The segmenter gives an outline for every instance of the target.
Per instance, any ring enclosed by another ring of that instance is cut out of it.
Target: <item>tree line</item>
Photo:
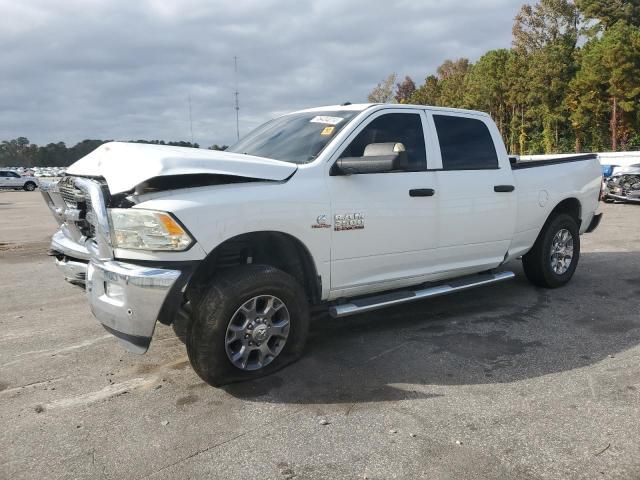
[[[19,137],[15,139],[2,141],[0,145],[0,166],[23,167],[68,166],[110,140],[96,140],[90,139],[84,140],[70,147],[66,146],[65,142],[51,143],[41,146],[32,143],[25,137]],[[181,141],[145,140],[133,140],[129,142],[162,145],[166,145],[196,148],[201,148],[198,143]],[[211,150],[225,150],[229,146],[216,144],[207,148]]]
[[[408,75],[399,83],[396,74],[390,75],[373,89],[369,96],[370,102],[394,102],[474,109],[489,112],[498,125],[510,154],[522,154],[640,149],[640,0],[541,0],[536,3],[523,5],[514,19],[511,48],[490,50],[474,63],[465,58],[445,61],[418,86]]]

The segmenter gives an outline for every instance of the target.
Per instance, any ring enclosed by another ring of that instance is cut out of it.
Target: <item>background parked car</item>
[[[23,176],[14,171],[8,170],[0,170],[0,188],[17,189],[23,189],[27,191],[32,191],[36,189],[37,185],[37,179],[31,176]]]

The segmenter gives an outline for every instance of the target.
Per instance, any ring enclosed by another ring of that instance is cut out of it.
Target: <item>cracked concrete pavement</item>
[[[0,191],[0,479],[113,478],[415,479],[481,478],[528,479],[640,479],[640,205],[602,205],[605,217],[598,231],[583,237],[583,254],[574,280],[566,287],[552,291],[533,288],[524,278],[519,261],[509,266],[518,274],[515,281],[346,319],[332,320],[322,315],[314,319],[307,351],[302,360],[271,377],[222,389],[209,388],[191,371],[184,346],[171,327],[158,327],[148,355],[130,355],[92,318],[81,290],[65,283],[46,254],[48,238],[56,227],[38,193]]]

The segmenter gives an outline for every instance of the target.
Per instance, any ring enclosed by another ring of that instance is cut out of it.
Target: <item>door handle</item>
[[[494,192],[511,192],[515,190],[515,186],[511,185],[497,185],[495,186],[494,187]]]
[[[427,189],[413,189],[409,190],[409,195],[412,197],[429,197],[434,195],[435,194],[435,190],[430,188],[425,188]]]

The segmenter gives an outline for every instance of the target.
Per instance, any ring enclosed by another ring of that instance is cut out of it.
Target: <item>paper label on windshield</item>
[[[321,135],[324,136],[328,136],[332,134],[335,128],[334,126],[327,126],[321,131]]]
[[[320,123],[330,125],[336,125],[340,123],[343,119],[342,117],[324,116],[314,116],[310,121],[310,123]]]

